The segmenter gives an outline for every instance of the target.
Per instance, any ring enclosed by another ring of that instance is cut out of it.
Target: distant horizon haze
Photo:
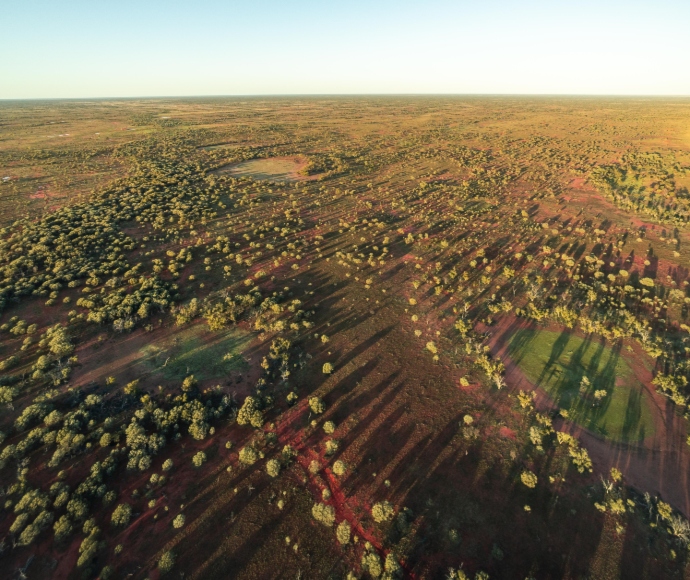
[[[687,44],[690,3],[686,0],[627,1],[489,0],[482,2],[431,0],[424,2],[297,0],[291,1],[259,0],[249,3],[200,0],[195,3],[153,0],[92,3],[84,0],[29,0],[7,4],[3,10],[4,31],[0,38],[0,99],[47,99],[336,96],[541,96],[690,97],[690,49]]]

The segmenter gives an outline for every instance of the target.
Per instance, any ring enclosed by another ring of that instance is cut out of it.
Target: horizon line
[[[172,100],[214,98],[292,98],[377,97],[517,97],[550,98],[559,97],[582,98],[641,98],[674,99],[690,99],[690,94],[664,94],[642,93],[638,94],[596,93],[438,93],[402,93],[254,93],[220,94],[157,95],[114,96],[46,97],[0,97],[0,102],[53,101],[81,101],[167,99]]]

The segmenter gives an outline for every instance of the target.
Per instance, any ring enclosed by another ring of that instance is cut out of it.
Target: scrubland
[[[0,576],[8,578],[470,578],[683,578],[689,576],[689,444],[690,101],[653,99],[343,97],[11,102],[0,104]]]

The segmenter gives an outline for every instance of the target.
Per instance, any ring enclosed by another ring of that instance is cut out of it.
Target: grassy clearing
[[[654,433],[654,423],[650,406],[649,396],[619,352],[593,340],[585,340],[566,332],[520,330],[510,340],[510,355],[530,380],[545,390],[562,409],[568,410],[569,418],[591,431],[614,441],[639,442]],[[599,398],[594,394],[603,391],[607,393]],[[588,378],[589,384],[583,383],[584,377]]]
[[[147,370],[160,374],[165,380],[181,380],[192,373],[199,380],[221,378],[233,371],[240,371],[249,367],[248,363],[241,354],[253,339],[251,335],[236,328],[227,331],[211,333],[207,330],[205,325],[195,325],[164,342],[148,345],[142,349],[142,358],[138,364],[144,366]]]
[[[218,172],[238,177],[250,177],[256,180],[287,181],[293,181],[297,178],[295,176],[302,166],[298,160],[290,158],[269,158],[265,159],[255,159],[234,164],[224,167]]]

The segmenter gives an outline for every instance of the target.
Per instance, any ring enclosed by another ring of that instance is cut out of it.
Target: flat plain
[[[322,97],[3,102],[0,111],[0,578],[298,578],[539,579],[689,578],[690,529],[689,432],[690,102],[686,99],[459,97]]]

